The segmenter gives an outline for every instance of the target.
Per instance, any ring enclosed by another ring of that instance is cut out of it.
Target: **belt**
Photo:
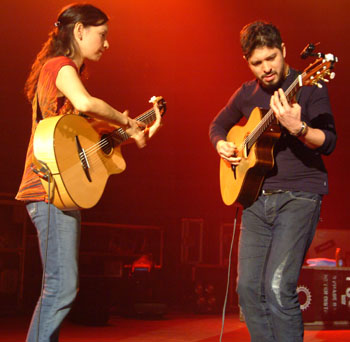
[[[276,189],[263,189],[262,192],[262,194],[267,196],[270,195],[282,193],[286,192],[286,190]]]

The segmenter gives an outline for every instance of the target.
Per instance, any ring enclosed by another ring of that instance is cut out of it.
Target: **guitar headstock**
[[[323,87],[320,81],[329,82],[329,79],[333,79],[335,77],[335,73],[331,71],[334,67],[334,63],[338,62],[338,58],[332,54],[327,54],[322,57],[315,60],[315,62],[308,66],[300,76],[301,78],[302,85],[316,85],[321,88]]]
[[[163,116],[165,114],[166,110],[166,103],[162,96],[155,97],[157,96],[152,96],[150,100],[148,101],[153,104],[155,104],[156,103],[159,109],[161,116]]]

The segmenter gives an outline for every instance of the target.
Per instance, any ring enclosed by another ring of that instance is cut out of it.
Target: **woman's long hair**
[[[55,24],[55,28],[49,33],[49,37],[38,54],[32,66],[31,71],[26,81],[24,90],[27,98],[31,102],[33,101],[35,94],[39,75],[42,67],[49,58],[60,56],[74,57],[77,49],[76,44],[74,40],[73,31],[76,23],[80,22],[85,26],[101,26],[109,20],[106,14],[94,6],[87,4],[72,4],[62,9]]]

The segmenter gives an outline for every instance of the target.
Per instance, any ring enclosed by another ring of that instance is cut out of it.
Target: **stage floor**
[[[119,316],[111,316],[107,326],[92,326],[80,325],[67,320],[65,321],[61,331],[60,342],[115,342],[113,341],[124,342],[215,342],[220,340],[221,322],[221,315],[201,315],[169,314],[158,320],[145,319],[123,318]],[[6,317],[0,317],[0,342],[20,342],[25,341],[25,337],[30,318],[24,315],[20,316],[13,315]],[[306,326],[304,342],[350,342],[350,330],[344,328],[329,330],[323,330],[323,326]],[[235,341],[240,342],[249,342],[250,340],[247,329],[244,323],[240,321],[238,315],[229,314],[226,318],[224,327],[223,342]]]

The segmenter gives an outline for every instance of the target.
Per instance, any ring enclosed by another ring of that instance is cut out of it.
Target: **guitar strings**
[[[119,146],[122,142],[128,140],[129,136],[122,128],[118,128],[118,129],[108,134],[106,138],[101,139],[98,143],[88,149],[87,157],[89,157],[90,161],[90,168],[97,166],[95,165],[100,165],[100,159],[96,153],[97,152],[110,144],[110,140],[117,138],[118,144],[115,146]],[[153,108],[147,112],[143,114],[135,119],[144,122],[148,124],[154,121],[154,116],[155,112]]]
[[[108,138],[112,137],[110,136],[116,135],[119,131],[119,136],[123,135],[127,138],[129,137],[125,131],[121,128],[119,128],[113,131],[114,132],[109,133],[107,137],[102,139],[97,143],[93,145],[92,145],[87,149],[85,151],[86,155],[88,155],[104,147],[109,143]],[[148,112],[140,116],[135,120],[141,121],[145,121],[150,118],[151,118],[154,113],[154,109],[153,109]],[[122,142],[126,140],[124,137]],[[153,122],[152,121],[152,120],[149,120],[151,121],[145,123]]]
[[[118,128],[109,134],[98,142],[92,145],[85,150],[79,153],[79,157],[83,164],[84,169],[85,168],[89,167],[90,169],[99,164],[100,159],[97,156],[97,152],[110,144],[110,139],[113,139],[113,136],[117,136],[121,142],[117,146],[121,143],[129,138],[129,136],[122,128]],[[155,112],[153,108],[148,111],[142,114],[136,118],[137,121],[141,121],[147,124],[151,123],[154,119]],[[86,160],[89,159],[89,162]]]
[[[241,151],[248,145],[249,148],[253,145],[265,130],[272,122],[274,118],[272,109],[270,109],[267,113],[253,130],[243,141],[237,150]],[[297,77],[288,88],[285,93],[287,97],[291,94],[293,94],[292,92],[294,89],[296,94],[296,86],[299,81]],[[304,76],[305,74],[306,73],[301,74]],[[248,143],[253,142],[250,144]]]

